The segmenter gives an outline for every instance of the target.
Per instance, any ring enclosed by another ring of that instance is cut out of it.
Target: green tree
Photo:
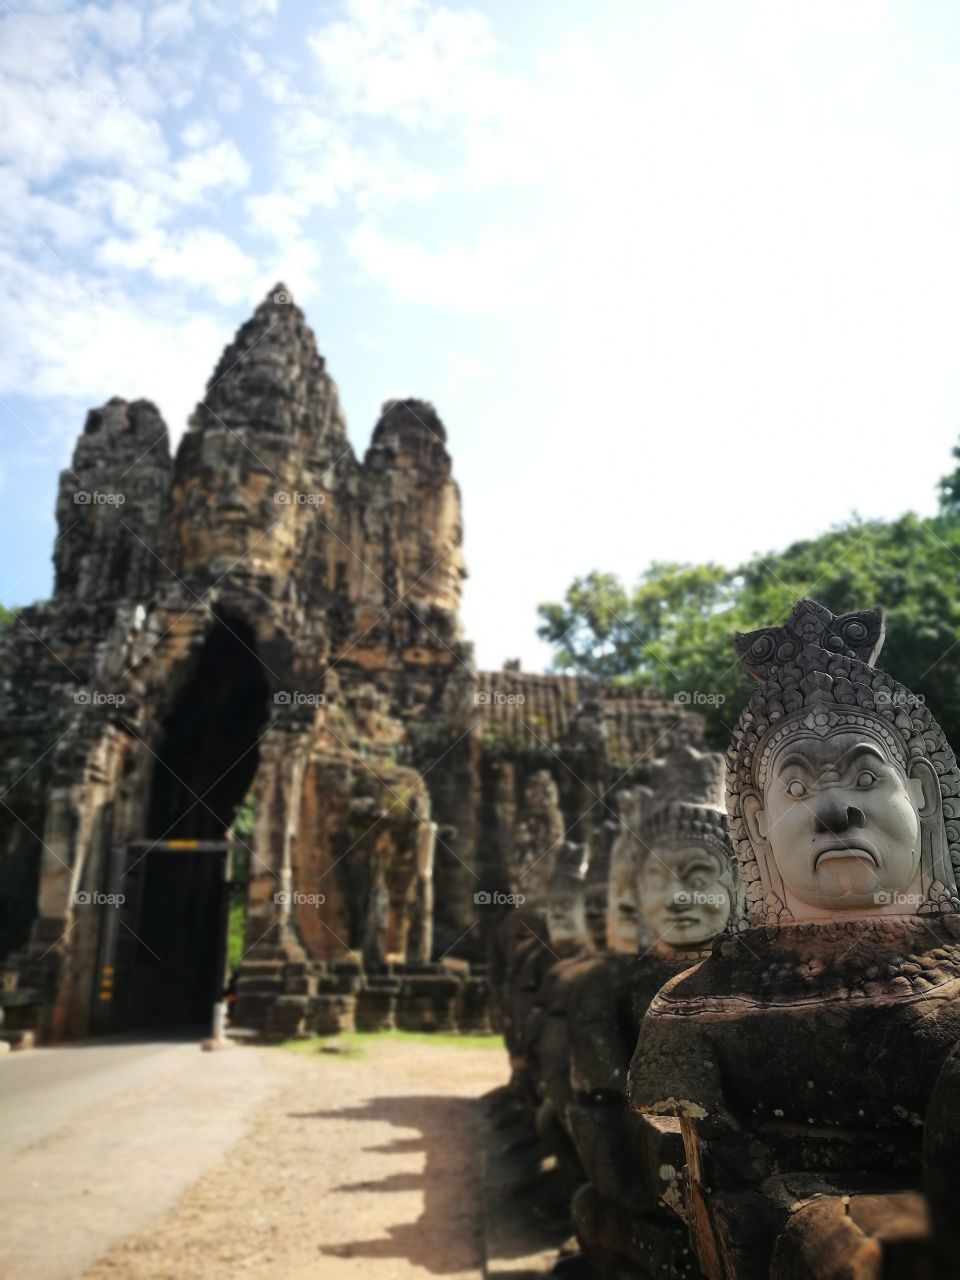
[[[734,633],[782,622],[797,597],[810,595],[838,614],[880,603],[886,618],[886,639],[880,661],[884,668],[925,699],[952,742],[960,742],[960,595],[956,587],[960,569],[960,514],[945,511],[927,520],[910,513],[892,522],[853,520],[820,536],[762,556],[730,571],[715,565],[652,564],[631,593],[611,575],[593,574],[574,583],[561,605],[543,605],[540,635],[556,646],[555,667],[618,680],[650,680],[667,696],[687,701],[706,716],[708,741],[720,748],[728,743],[731,728],[752,690],[752,680],[735,659]],[[591,598],[590,587],[606,592],[606,606]]]
[[[538,607],[543,621],[537,632],[554,646],[554,664],[557,669],[569,670],[607,680],[644,669],[644,641],[635,634],[627,617],[631,611],[631,603],[620,581],[613,575],[595,572],[573,581],[562,604],[544,604]]]
[[[655,562],[645,571],[633,592],[628,592],[614,575],[595,572],[573,581],[562,603],[542,604],[539,609],[543,622],[537,633],[555,647],[554,667],[607,680],[630,678],[658,682],[668,654],[677,646],[677,626],[697,620],[707,626],[718,609],[733,602],[728,596],[727,572],[718,565],[696,566]]]
[[[938,486],[940,510],[943,515],[960,517],[960,444],[954,446],[951,456],[957,464],[953,472],[941,479]]]

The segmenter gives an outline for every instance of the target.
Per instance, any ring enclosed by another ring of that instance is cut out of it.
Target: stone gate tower
[[[9,944],[18,944],[17,985],[42,997],[45,1032],[74,1035],[89,1028],[98,999],[111,1006],[128,999],[135,952],[170,931],[210,928],[188,908],[207,891],[202,879],[153,877],[147,842],[223,841],[241,801],[252,800],[256,826],[250,849],[246,957],[297,958],[306,943],[322,954],[336,946],[399,949],[403,901],[416,877],[415,851],[421,827],[438,830],[434,885],[436,946],[449,946],[469,921],[469,827],[449,810],[470,762],[457,742],[468,726],[474,678],[458,615],[462,576],[460,501],[440,420],[431,405],[411,399],[387,405],[362,463],[348,442],[336,390],[302,314],[279,285],[227,346],[172,462],[166,426],[151,403],[114,400],[89,415],[70,470],[61,475],[53,599],[26,611],[4,642],[3,922]],[[149,897],[170,897],[164,919],[120,914],[108,983],[97,972],[109,887],[130,901],[145,872]],[[350,902],[327,934],[314,907],[297,903],[322,878],[325,898]],[[166,999],[163,980],[137,980],[138,998]],[[329,872],[353,843],[348,877]],[[382,888],[388,899],[378,916],[368,899]],[[173,964],[197,962],[197,949]],[[435,765],[429,790],[420,776]]]
[[[462,519],[443,423],[430,403],[409,398],[385,405],[362,461],[348,442],[337,392],[303,315],[280,284],[227,346],[172,459],[166,426],[152,403],[114,399],[90,414],[59,488],[52,600],[23,610],[1,641],[0,954],[8,957],[2,999],[9,1024],[33,1025],[47,1038],[164,1021],[201,1022],[222,984],[230,867],[245,863],[245,924],[238,1013],[262,1027],[281,998],[290,1001],[294,1026],[323,966],[349,956],[368,969],[483,952],[475,892],[502,879],[516,789],[533,767],[556,770],[569,826],[596,811],[590,797],[638,753],[700,739],[700,720],[651,696],[622,693],[590,714],[608,722],[619,749],[577,735],[578,685],[564,677],[542,677],[529,686],[537,729],[477,696],[477,688],[508,677],[478,674],[461,632]],[[563,790],[570,770],[591,782]],[[252,814],[252,834],[237,822]]]

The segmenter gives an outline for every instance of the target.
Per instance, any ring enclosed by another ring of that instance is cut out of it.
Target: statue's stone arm
[[[640,1114],[667,1115],[694,1121],[697,1134],[704,1138],[731,1138],[740,1135],[741,1127],[725,1102],[719,1062],[702,1025],[692,1019],[661,1017],[653,1007],[643,1018],[639,1039],[628,1073],[628,1099],[632,1110]],[[666,992],[681,978],[682,974],[665,985]]]

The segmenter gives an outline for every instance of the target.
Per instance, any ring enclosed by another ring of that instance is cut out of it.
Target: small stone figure
[[[491,955],[491,992],[497,1025],[504,1035],[511,1063],[513,1092],[533,1112],[538,1105],[537,1092],[526,1061],[527,1023],[546,971],[559,957],[548,941],[548,918],[549,887],[563,836],[563,822],[556,783],[547,770],[539,770],[530,776],[524,790],[524,801],[514,834],[507,877],[511,892],[523,898],[521,905],[507,912],[495,932]],[[567,955],[577,947],[566,947]]]
[[[582,1170],[569,1134],[566,1110],[571,1099],[570,1082],[569,1019],[571,996],[582,974],[595,966],[601,959],[594,948],[587,921],[586,900],[587,863],[583,846],[566,840],[559,848],[548,891],[547,934],[544,944],[552,962],[543,974],[525,1025],[525,1055],[537,1100],[536,1129],[543,1144],[579,1182],[582,1178]]]
[[[635,955],[638,941],[638,877],[641,846],[637,832],[641,824],[644,799],[651,793],[645,788],[622,788],[616,793],[615,800],[620,820],[617,833],[611,848],[608,889],[607,924],[607,949]]]
[[[632,951],[610,951],[577,978],[570,1001],[569,1030],[572,1099],[566,1112],[577,1152],[589,1180],[574,1197],[573,1216],[581,1248],[598,1274],[624,1276],[695,1276],[685,1227],[662,1200],[676,1195],[673,1170],[683,1161],[678,1125],[651,1122],[630,1114],[626,1097],[627,1073],[645,1009],[662,985],[703,958],[707,944],[725,925],[736,906],[737,878],[734,859],[722,812],[722,757],[688,748],[668,755],[651,770],[651,789],[639,788],[622,795],[623,827],[612,862],[614,871],[632,855],[635,873],[634,902],[638,905]]]

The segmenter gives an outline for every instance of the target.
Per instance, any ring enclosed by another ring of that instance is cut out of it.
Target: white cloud
[[[454,244],[443,247],[428,247],[414,240],[385,232],[372,222],[363,222],[346,236],[349,250],[364,274],[386,285],[400,301],[452,309],[491,314],[514,311],[530,303],[532,292],[529,276],[529,247],[527,241],[496,225],[483,229],[472,244]]]
[[[180,136],[184,145],[190,148],[202,148],[207,147],[218,139],[220,131],[220,126],[217,120],[210,117],[195,119],[186,124],[181,131]]]
[[[408,126],[440,128],[452,118],[468,116],[483,105],[482,90],[487,81],[486,61],[498,48],[488,18],[473,9],[456,10],[421,0],[346,0],[347,20],[332,22],[308,41],[326,80],[346,110],[376,116],[388,116]]]
[[[195,403],[199,400],[217,354],[230,335],[221,323],[167,293],[149,302],[131,295],[106,276],[92,284],[66,272],[39,274],[5,254],[0,256],[0,269],[8,286],[0,298],[0,325],[8,337],[0,350],[0,397],[15,394],[65,406],[60,426],[64,437],[72,440],[81,426],[85,410],[116,395],[154,400],[177,439]]]
[[[225,191],[243,188],[248,184],[251,171],[249,163],[232,140],[223,140],[194,150],[173,164],[164,175],[163,185],[168,191],[172,188],[174,202],[185,205],[194,204],[210,190]]]
[[[275,247],[260,259],[261,267],[257,282],[251,282],[247,300],[259,302],[264,289],[264,282],[274,283],[282,279],[295,291],[294,296],[297,303],[304,306],[320,297],[320,268],[323,262],[323,255],[315,240],[307,237],[290,237],[279,241]]]
[[[0,81],[0,115],[13,123],[0,134],[0,159],[14,164],[19,173],[34,181],[47,182],[61,174],[68,166],[87,165],[112,170],[141,171],[166,159],[167,148],[157,122],[140,117],[125,107],[120,94],[110,77],[91,74],[73,83],[52,83],[46,86]]]
[[[745,27],[745,39],[757,53],[784,55],[814,37],[843,38],[861,38],[877,30],[888,20],[889,10],[884,0],[806,0],[799,4],[792,0],[761,0]]]
[[[121,55],[129,55],[139,52],[143,37],[143,15],[133,4],[116,3],[108,8],[90,8],[79,17],[89,33],[109,52]]]
[[[71,253],[95,240],[101,231],[98,219],[88,210],[31,190],[23,176],[17,173],[13,167],[0,168],[0,206],[3,210],[3,217],[0,223],[0,243],[18,244],[23,248],[38,239],[48,240],[65,251]]]
[[[768,0],[724,13],[705,2],[653,22],[647,6],[543,6],[536,20],[462,0],[341,0],[331,21],[259,0],[233,6],[184,0],[150,6],[38,0],[39,9],[0,14],[0,108],[12,124],[0,137],[0,315],[9,338],[0,349],[0,389],[56,408],[64,434],[74,435],[85,408],[114,394],[153,396],[175,427],[183,424],[236,320],[280,278],[300,303],[316,299],[313,324],[341,323],[337,341],[381,386],[411,380],[449,399],[454,450],[467,502],[474,634],[489,646],[506,602],[532,632],[531,593],[557,595],[574,569],[610,564],[631,576],[652,555],[734,555],[830,524],[850,506],[887,511],[923,500],[938,444],[956,434],[955,299],[960,290],[956,118],[960,76],[950,48],[904,9],[866,0]],[[510,453],[512,475],[538,476],[539,501],[503,515],[503,477],[486,466],[490,453]],[[551,560],[532,551],[522,579],[491,583],[518,543],[537,547],[549,525]],[[864,449],[911,434],[896,466],[864,471]],[[784,490],[819,467],[825,479],[785,502]],[[728,521],[723,512],[749,490],[750,520]],[[497,385],[496,423],[479,403]]]
[[[275,185],[273,194],[282,193],[288,202],[287,216],[292,216],[295,202],[302,218],[315,208],[333,209],[348,201],[361,210],[394,205],[404,201],[424,202],[434,197],[446,181],[444,174],[418,163],[414,157],[397,146],[391,139],[375,135],[360,141],[351,130],[315,109],[295,106],[277,109],[272,127],[274,143]]]
[[[124,240],[114,238],[106,240],[97,252],[97,263],[106,268],[148,273],[156,280],[206,290],[225,306],[246,301],[252,285],[261,275],[256,260],[221,232],[201,227],[182,232],[155,231]]]
[[[444,400],[454,394],[463,392],[465,388],[471,388],[482,378],[489,378],[491,372],[488,365],[482,360],[458,350],[450,350],[444,353],[443,360],[445,370],[439,382],[439,390]]]
[[[163,43],[173,44],[192,33],[195,27],[195,9],[193,0],[167,0],[167,2],[158,4],[149,15],[145,34],[146,54],[152,54]]]
[[[232,114],[240,110],[243,104],[243,94],[239,84],[224,81],[223,77],[212,77],[212,85],[217,92],[216,105],[219,114]]]
[[[177,434],[231,330],[218,315],[220,306],[247,306],[264,295],[276,263],[259,261],[218,221],[232,195],[248,187],[252,167],[235,139],[223,136],[207,104],[185,122],[174,117],[203,91],[239,107],[241,90],[232,76],[208,69],[211,56],[235,70],[237,63],[216,8],[183,0],[143,8],[129,4],[75,5],[55,1],[41,11],[0,14],[0,110],[9,124],[0,136],[0,319],[10,333],[0,353],[1,392],[66,407],[62,431],[73,436],[87,407],[116,394],[154,398]],[[266,32],[274,6],[271,0],[247,0],[239,12],[223,9],[233,23]],[[318,254],[297,241],[291,247],[290,264],[315,272]]]

